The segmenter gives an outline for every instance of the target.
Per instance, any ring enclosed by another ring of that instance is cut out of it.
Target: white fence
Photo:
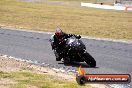
[[[128,11],[132,11],[132,7],[130,6],[128,8],[126,6],[122,6],[122,5],[114,5],[114,6],[111,6],[111,5],[101,5],[101,4],[84,3],[84,2],[81,2],[81,6],[85,6],[85,7],[99,8],[99,9],[111,9],[111,10],[128,10]],[[127,8],[127,9],[126,8]]]

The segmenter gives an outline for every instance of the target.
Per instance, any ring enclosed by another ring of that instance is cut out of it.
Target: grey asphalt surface
[[[23,31],[13,30],[4,29],[0,28],[0,54],[5,54],[11,56],[28,60],[36,61],[40,64],[45,63],[49,64],[51,67],[69,69],[73,70],[77,68],[76,67],[80,66],[80,64],[66,65],[64,65],[62,61],[57,62],[56,60],[55,62],[55,57],[50,45],[49,39],[51,35],[52,34],[43,33],[27,32]],[[81,63],[81,65],[85,68],[88,73],[92,73],[97,74],[95,73],[103,74],[105,73],[110,74],[128,74],[132,75],[132,44],[123,43],[119,42],[106,41],[102,40],[86,39],[83,38],[82,40],[85,44],[88,52],[94,57],[97,62],[97,66],[96,68],[92,68],[88,67],[85,63]]]

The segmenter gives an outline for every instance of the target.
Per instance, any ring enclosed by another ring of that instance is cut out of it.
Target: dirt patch
[[[1,80],[0,78],[0,85],[3,85],[14,84],[16,83],[15,80],[6,78],[2,78]]]
[[[27,88],[38,88],[38,87],[30,85],[27,85]]]
[[[16,84],[16,81],[12,79],[5,78],[1,78],[0,81],[0,88],[9,88],[9,84],[10,85]]]
[[[0,71],[8,72],[13,71],[19,71],[23,69],[30,64],[27,63],[25,62],[22,62],[18,60],[13,59],[13,57],[9,57],[5,55],[4,56],[0,56]]]
[[[19,71],[28,70],[34,73],[41,74],[47,74],[51,75],[56,76],[56,78],[67,80],[72,81],[76,81],[74,80],[75,78],[73,75],[75,74],[69,75],[59,72],[61,70],[56,70],[55,68],[51,69],[48,67],[43,67],[36,65],[28,63],[25,61],[16,60],[14,57],[9,57],[6,55],[2,55],[4,56],[0,56],[0,71],[7,72],[14,72]]]

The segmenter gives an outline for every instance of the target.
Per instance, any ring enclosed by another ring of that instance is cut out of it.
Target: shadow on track
[[[81,66],[83,68],[100,68],[98,67],[90,67],[88,64],[84,63],[75,62],[69,63],[60,62],[57,64],[64,64],[64,66],[69,66],[76,67],[80,67]]]

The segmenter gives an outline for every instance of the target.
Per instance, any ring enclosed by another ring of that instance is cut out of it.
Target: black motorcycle
[[[63,49],[61,53],[61,56],[64,56],[62,57],[64,61],[64,63],[79,62],[84,62],[84,61],[91,67],[95,67],[96,66],[96,62],[94,58],[86,51],[86,47],[83,42],[79,39],[78,39],[74,36],[71,37],[67,39],[65,39],[65,44]],[[55,49],[54,50],[55,56],[58,57],[59,57],[57,53]]]

